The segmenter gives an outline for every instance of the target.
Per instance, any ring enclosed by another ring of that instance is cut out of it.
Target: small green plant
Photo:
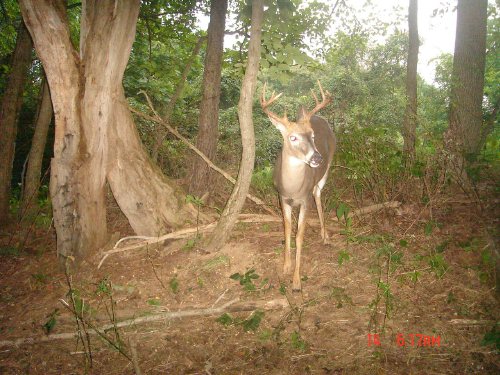
[[[147,304],[151,306],[160,306],[161,304],[160,300],[157,298],[152,298],[147,300]]]
[[[170,279],[169,284],[171,291],[175,294],[177,294],[179,291],[179,282],[176,275],[174,277]]]
[[[307,342],[303,339],[298,331],[293,331],[290,336],[291,342],[291,346],[295,349],[302,351],[306,350],[308,346]]]
[[[350,256],[347,250],[342,250],[339,252],[338,259],[338,263],[340,267],[344,262],[344,261],[348,261],[350,260]]]
[[[244,273],[245,274],[236,273],[231,275],[230,278],[237,281],[243,286],[244,290],[249,291],[254,291],[256,290],[256,286],[254,285],[253,280],[258,279],[259,275],[255,273],[255,269],[250,269],[250,270]]]
[[[497,328],[498,325],[495,325],[491,330],[485,334],[482,341],[481,340],[481,345],[486,346],[493,346],[496,348],[497,352],[500,351],[500,332]]]
[[[349,217],[350,209],[345,203],[341,202],[340,202],[337,208],[336,213],[337,218],[341,223],[343,218],[344,228],[340,233],[348,236],[348,240],[351,239],[352,233],[352,217]]]
[[[444,258],[442,254],[438,253],[435,254],[429,257],[428,262],[429,265],[438,278],[442,278],[448,269],[449,267]]]
[[[1,246],[0,249],[0,256],[16,256],[16,257],[20,255],[20,251],[19,250],[16,246],[10,245],[6,245],[8,246]]]
[[[352,301],[351,297],[348,296],[344,288],[338,287],[333,287],[330,292],[330,293],[329,297],[334,300],[335,300],[337,308],[341,308],[346,304],[352,305]]]
[[[56,324],[56,318],[59,314],[59,310],[57,307],[52,313],[47,316],[48,319],[44,325],[42,326],[47,335],[48,334],[52,331]]]
[[[264,311],[257,310],[251,314],[247,319],[233,318],[230,314],[226,313],[222,314],[221,316],[216,319],[217,322],[227,327],[234,325],[234,327],[238,325],[242,327],[245,332],[253,331],[253,332],[257,331],[264,316]]]
[[[194,204],[197,208],[196,226],[197,228],[196,237],[194,238],[199,238],[199,231],[198,233],[199,221],[200,209],[204,204],[203,200],[197,196],[191,195],[188,194],[186,197],[186,203],[190,203]]]

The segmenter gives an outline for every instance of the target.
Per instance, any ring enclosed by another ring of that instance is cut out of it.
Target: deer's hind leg
[[[327,244],[329,241],[328,233],[327,233],[324,220],[324,214],[322,206],[321,197],[321,192],[326,182],[328,175],[326,172],[324,176],[313,189],[313,194],[315,201],[318,214],[320,223],[321,231],[321,236],[324,244]]]

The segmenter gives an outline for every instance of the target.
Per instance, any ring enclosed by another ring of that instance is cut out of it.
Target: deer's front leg
[[[281,203],[284,223],[285,239],[285,245],[284,260],[283,273],[288,275],[291,271],[292,266],[291,261],[291,234],[292,228],[291,230],[292,220],[292,206],[286,203],[284,199],[281,199]]]
[[[298,226],[296,238],[296,261],[294,274],[293,279],[293,291],[300,291],[301,289],[300,265],[301,261],[301,253],[306,224],[306,218],[307,208],[305,204],[301,204],[298,221]]]

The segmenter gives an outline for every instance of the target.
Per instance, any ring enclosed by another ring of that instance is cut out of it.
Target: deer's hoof
[[[294,277],[292,285],[292,291],[295,292],[300,292],[301,290],[301,282],[300,277]]]

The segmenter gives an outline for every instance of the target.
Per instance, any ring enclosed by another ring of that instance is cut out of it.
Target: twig
[[[129,338],[129,345],[131,353],[132,361],[134,368],[135,373],[136,375],[140,375],[142,374],[140,369],[138,361],[138,357],[136,347],[136,343],[134,339],[133,338]]]
[[[259,309],[268,310],[282,309],[288,306],[287,300],[283,298],[266,301],[262,300],[258,301],[247,301],[239,303],[239,298],[236,298],[219,307],[213,308],[209,308],[182,310],[138,317],[122,321],[115,324],[107,324],[100,327],[89,326],[91,329],[88,334],[99,335],[108,341],[107,337],[101,333],[113,328],[132,327],[141,324],[158,321],[178,319],[201,316],[208,316],[221,314],[225,312],[229,312],[250,311]],[[0,341],[0,347],[11,346],[18,346],[26,344],[31,344],[61,340],[73,339],[79,335],[76,331],[69,333],[65,333],[46,335],[34,337],[25,337],[12,340],[4,340]]]

